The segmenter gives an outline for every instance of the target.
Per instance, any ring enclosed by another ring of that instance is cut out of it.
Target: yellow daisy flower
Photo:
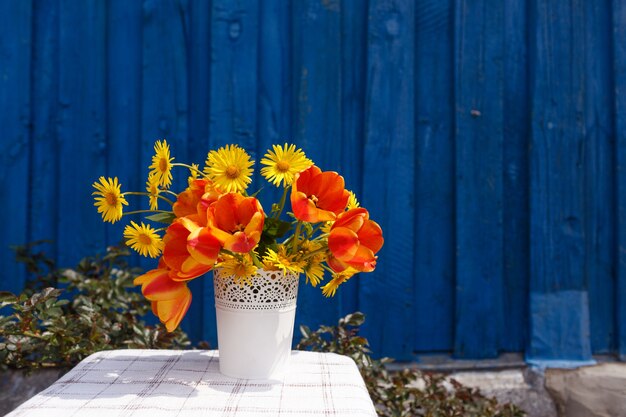
[[[150,174],[146,183],[146,189],[149,194],[149,202],[151,210],[158,210],[158,197],[161,190],[160,190],[157,178],[154,174]]]
[[[357,199],[353,191],[348,190],[349,196],[348,202],[347,205],[346,210],[350,210],[351,209],[360,207],[360,204]]]
[[[286,254],[284,246],[280,246],[279,250],[280,251],[276,252],[271,249],[267,248],[267,254],[264,256],[263,260],[265,264],[281,270],[285,273],[294,273],[298,274],[303,272],[304,262],[296,262],[290,259]]]
[[[210,180],[219,188],[225,192],[240,192],[245,190],[251,181],[252,170],[251,167],[254,163],[244,149],[236,145],[228,145],[220,148],[216,151],[210,151],[207,157],[205,167],[203,171],[208,175]]]
[[[232,275],[235,282],[240,284],[247,283],[251,283],[250,278],[256,274],[257,269],[248,257],[242,257],[240,260],[235,257],[228,256],[216,266],[222,268],[227,275]]]
[[[277,145],[273,145],[273,150],[268,150],[260,164],[267,165],[261,169],[261,175],[265,177],[271,183],[279,187],[282,180],[284,186],[291,185],[296,174],[310,167],[314,163],[307,158],[305,154],[301,149],[296,149],[294,144],[289,145],[285,143],[283,147]]]
[[[339,273],[334,274],[332,280],[325,285],[321,287],[322,293],[325,297],[333,297],[335,294],[339,286],[348,280],[355,274],[359,271],[349,267],[345,270]]]
[[[326,253],[320,252],[304,259],[302,262],[304,264],[303,268],[306,278],[306,284],[310,281],[312,286],[315,287],[324,279],[324,270],[321,264],[326,259]],[[325,247],[320,241],[303,240],[300,245],[300,251],[304,257],[313,252],[317,251]]]
[[[172,184],[172,175],[171,173],[172,165],[171,161],[175,158],[170,158],[170,153],[169,146],[165,140],[161,141],[156,141],[154,147],[155,155],[152,156],[152,163],[150,166],[150,175],[154,175],[159,186],[167,188]]]
[[[142,221],[140,226],[131,220],[131,224],[126,226],[123,233],[124,237],[127,239],[126,244],[143,256],[148,256],[152,258],[158,257],[162,250],[164,245],[162,239],[150,225],[145,225]]]
[[[304,272],[306,277],[306,283],[310,282],[313,287],[316,287],[324,278],[324,270],[320,262],[324,259],[322,255],[319,260],[318,257],[314,257],[308,260],[307,264],[304,268]]]
[[[117,221],[122,217],[123,209],[123,205],[128,205],[128,203],[121,193],[121,184],[118,183],[117,177],[113,178],[108,178],[100,177],[98,181],[94,182],[92,186],[97,190],[91,194],[96,196],[94,205],[98,208],[98,213],[101,213],[104,221],[113,223]]]

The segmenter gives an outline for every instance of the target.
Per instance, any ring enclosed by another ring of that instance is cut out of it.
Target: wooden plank
[[[454,91],[453,70],[453,60],[452,1],[420,0],[417,4],[416,51],[416,150],[415,209],[416,233],[415,238],[414,309],[415,351],[451,351],[453,346],[454,278],[454,143],[453,128],[454,116],[452,104]]]
[[[167,0],[156,2],[143,2],[142,59],[141,148],[140,167],[142,174],[140,178],[145,182],[153,153],[153,145],[156,140],[166,139],[170,147],[171,156],[175,158],[174,162],[189,162],[189,156],[197,156],[188,152],[188,89],[188,56],[189,6],[188,1]],[[201,337],[201,326],[197,326],[197,321],[202,312],[203,298],[202,293],[194,292],[191,310],[181,325],[194,341]],[[187,187],[188,170],[176,167],[173,173],[173,183],[171,187],[177,193]],[[156,265],[156,261],[146,258],[141,258],[141,266],[145,269],[153,269]],[[142,199],[143,208],[149,208],[147,199]],[[210,279],[206,276],[196,280]]]
[[[203,166],[206,155],[209,150],[209,122],[211,39],[210,33],[211,9],[211,2],[203,0],[191,0],[189,7],[189,53],[188,57],[189,73],[189,122],[187,163],[193,162]],[[188,328],[193,330],[191,336],[193,341],[202,340],[216,340],[216,333],[212,277],[209,275],[202,278],[193,280],[189,285],[193,294],[193,301],[188,314]]]
[[[290,26],[291,10],[289,3],[279,0],[268,0],[260,3],[258,67],[258,98],[257,153],[259,160],[273,144],[294,143],[291,131],[291,103],[291,70],[290,66],[291,56]],[[257,164],[257,173],[254,190],[264,187],[258,196],[267,212],[271,208],[271,204],[279,201],[282,195],[282,190],[259,178],[260,164]]]
[[[141,164],[141,141],[136,138],[141,138],[141,111],[142,35],[142,5],[139,1],[129,3],[123,0],[113,0],[107,3],[107,59],[106,63],[107,89],[107,155],[106,174],[118,178],[124,190],[145,191],[146,167]],[[133,220],[137,222],[141,219],[138,215],[131,218],[124,217],[122,221],[106,227],[107,245],[115,245],[123,241],[123,228]],[[140,208],[137,204],[142,201],[141,208],[145,208],[146,199],[128,196],[128,200],[135,206],[129,206],[127,210],[135,210]]]
[[[255,161],[259,160],[256,154],[257,96],[257,45],[259,10],[258,2],[247,0],[235,2],[224,0],[214,0],[212,5],[211,30],[212,60],[211,64],[210,141],[212,148],[232,143],[237,144],[250,153]]]
[[[366,84],[367,48],[367,25],[368,11],[361,0],[344,0],[341,4],[341,133],[341,173],[345,179],[347,187],[356,193],[358,200],[362,199],[363,191],[362,185],[364,118],[364,108]],[[358,310],[358,301],[359,283],[364,276],[362,274],[359,278],[349,281],[341,287],[339,302],[339,314],[343,316]]]
[[[504,270],[503,303],[504,310],[502,339],[500,347],[506,351],[523,351],[525,347],[527,325],[529,268],[530,257],[528,232],[529,224],[529,181],[528,177],[529,119],[527,39],[527,7],[524,2],[514,1],[506,1],[504,15],[505,22],[504,29],[505,54],[504,69],[504,112],[503,183],[503,266]]]
[[[203,0],[190,0],[189,9],[189,53],[188,57],[189,73],[189,130],[188,147],[189,161],[203,166],[205,157],[209,150],[210,80],[211,50],[211,2]]]
[[[294,1],[292,21],[293,29],[293,74],[295,121],[294,135],[296,140],[321,169],[340,171],[343,158],[337,147],[337,139],[341,137],[341,21],[340,4],[338,0],[331,0],[323,2],[315,0]]]
[[[502,181],[503,125],[503,88],[504,22],[503,3],[497,2],[489,7],[475,2],[458,0],[455,7],[455,71],[456,75],[455,84],[456,196],[456,323],[454,352],[457,357],[483,358],[496,356],[499,350],[503,315],[502,296],[503,290]]]
[[[321,2],[317,0],[303,0],[292,3],[293,51],[293,86],[295,121],[294,133],[295,141],[322,170],[342,172],[342,161],[345,159],[337,145],[341,137],[341,22],[340,3],[336,0]],[[320,324],[335,323],[339,315],[339,297],[330,300],[323,297],[319,288],[303,285],[300,288],[296,325],[303,323],[315,328]]]
[[[0,283],[2,290],[20,292],[23,288],[26,277],[24,267],[14,262],[14,254],[9,245],[24,245],[28,237],[29,175],[29,163],[31,108],[31,86],[30,82],[31,60],[31,34],[32,10],[30,2],[13,0],[0,3],[0,23],[3,28],[3,34],[0,38],[0,60],[3,64],[0,68],[0,121],[2,128],[2,140],[0,140],[0,195],[5,196],[6,201],[0,209],[0,215],[4,219],[2,244],[0,248],[0,263],[3,267]]]
[[[156,140],[166,139],[170,146],[171,155],[178,161],[187,161],[188,110],[187,43],[188,18],[187,1],[166,0],[158,2],[147,2],[143,4],[142,81],[142,153],[141,164],[146,179],[153,152],[153,145]],[[174,172],[174,181],[171,188],[177,191],[187,187],[187,171],[181,169]],[[144,207],[148,207],[148,202],[144,200]]]
[[[91,203],[92,182],[105,173],[107,147],[106,130],[106,39],[105,32],[106,10],[104,1],[76,1],[60,0],[59,91],[60,121],[58,129],[58,174],[59,192],[57,197],[59,206],[58,231],[59,262],[61,266],[73,266],[83,255],[103,252],[105,248],[105,226]]]
[[[616,274],[617,278],[615,296],[616,320],[616,348],[621,360],[626,360],[626,43],[620,41],[626,38],[626,4],[619,0],[613,0],[612,5],[612,36],[613,60],[612,64],[614,87],[614,107],[615,161],[616,165],[615,169],[617,216],[616,240],[617,245]]]
[[[32,121],[31,158],[30,183],[35,185],[30,188],[29,241],[50,240],[51,244],[45,246],[46,254],[55,260],[60,246],[55,242],[57,235],[58,203],[50,204],[51,201],[56,201],[59,192],[57,148],[58,97],[59,41],[59,2],[55,0],[38,3],[33,9],[33,24],[32,73],[38,75],[32,78]],[[82,208],[86,210],[92,207]]]
[[[530,201],[531,280],[530,285],[530,345],[526,356],[531,360],[546,360],[561,359],[585,361],[590,359],[588,298],[585,279],[586,244],[585,187],[585,156],[584,85],[585,77],[584,52],[579,47],[585,43],[584,8],[581,2],[559,3],[537,0],[531,4],[529,58],[533,68],[530,89],[532,100],[531,104]]]
[[[385,235],[385,245],[379,253],[379,261],[376,271],[361,277],[359,302],[361,310],[369,317],[363,332],[371,343],[374,352],[404,360],[410,359],[414,342],[414,323],[413,291],[415,224],[413,209],[416,203],[414,194],[415,178],[415,106],[414,102],[415,36],[415,13],[413,1],[396,1],[376,0],[369,4],[367,84],[365,117],[366,121],[363,172],[363,205],[369,209],[372,218],[380,223]]]
[[[584,54],[579,58],[585,61],[584,74],[584,117],[586,184],[585,198],[586,222],[585,238],[586,248],[586,278],[589,294],[591,346],[594,353],[609,353],[614,345],[615,314],[613,269],[615,264],[615,234],[616,226],[614,210],[615,206],[614,156],[613,141],[614,135],[612,114],[608,110],[613,106],[611,58],[612,52],[609,46],[611,42],[611,18],[609,1],[584,2],[583,14],[585,38],[582,42]]]
[[[209,144],[212,150],[226,144],[238,144],[249,152],[257,163],[260,159],[256,153],[257,141],[257,90],[259,3],[251,0],[233,2],[225,0],[213,0],[211,11],[211,59]],[[213,301],[212,279],[205,287],[205,334],[214,347],[216,342],[215,313]]]

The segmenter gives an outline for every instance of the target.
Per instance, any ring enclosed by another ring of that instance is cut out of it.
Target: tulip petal
[[[233,252],[242,253],[247,253],[254,248],[258,242],[252,241],[246,233],[242,232],[236,232],[224,243],[224,248]]]
[[[247,198],[241,201],[240,201],[237,207],[237,220],[238,224],[248,224],[254,215],[259,212],[259,207],[256,198]]]
[[[147,272],[135,278],[133,282],[134,285],[142,285],[153,280],[162,274],[168,274],[168,270],[161,268],[157,269],[154,269]]]
[[[205,265],[214,265],[217,260],[221,246],[220,241],[212,234],[208,228],[198,228],[198,229],[190,233],[187,239],[187,249],[191,256],[193,258],[198,262]]]
[[[251,217],[247,225],[244,230],[244,234],[245,233],[249,235],[257,231],[262,231],[264,224],[264,216],[263,212],[256,211]]]
[[[350,261],[352,258],[358,250],[359,246],[359,242],[358,235],[354,231],[344,227],[340,227],[332,229],[328,238],[328,246],[334,257],[335,257],[343,261]]]
[[[347,264],[343,262],[336,258],[335,258],[332,254],[328,256],[327,261],[328,266],[334,271],[338,273],[344,271],[348,266]]]
[[[359,231],[366,221],[368,217],[367,211],[364,209],[361,210],[357,209],[353,209],[339,215],[337,221],[333,224],[333,228],[338,227],[344,227],[357,232]]]
[[[167,331],[171,332],[175,330],[186,313],[191,302],[191,292],[187,289],[183,296],[174,299],[157,302],[157,314],[161,322],[165,324]]]
[[[170,320],[165,324],[166,328],[168,332],[173,332],[179,325],[182,320],[186,314],[191,304],[192,300],[192,295],[190,291],[189,291],[186,297],[181,301],[181,305],[177,309],[177,314]]]
[[[219,229],[230,232],[236,229],[238,223],[236,217],[237,202],[239,194],[233,193],[229,193],[220,197],[213,207],[212,211],[216,225]]]
[[[152,280],[142,285],[142,292],[146,299],[153,301],[158,301],[176,298],[182,295],[186,288],[186,284],[174,281],[169,276],[168,271],[164,271],[164,273]]]
[[[382,248],[384,241],[382,234],[382,230],[380,226],[375,222],[371,220],[366,221],[358,232],[359,241],[364,245],[370,249],[375,253],[379,251]]]
[[[199,263],[190,256],[182,263],[179,270],[172,270],[170,273],[170,278],[175,281],[187,281],[198,277],[210,271],[213,267],[213,265],[204,265]]]

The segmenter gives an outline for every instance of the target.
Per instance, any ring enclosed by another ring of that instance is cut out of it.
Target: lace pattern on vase
[[[298,274],[284,274],[280,271],[269,271],[259,270],[255,276],[250,279],[251,283],[238,284],[219,267],[213,270],[214,280],[215,305],[231,309],[250,310],[269,310],[293,307],[296,305],[299,278]]]

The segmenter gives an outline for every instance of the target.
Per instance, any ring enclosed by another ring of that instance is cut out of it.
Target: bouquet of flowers
[[[126,244],[143,256],[159,258],[158,267],[138,277],[134,283],[141,286],[142,294],[152,303],[153,311],[170,332],[176,328],[188,310],[192,296],[186,282],[204,274],[217,267],[221,268],[242,286],[259,270],[273,270],[306,275],[306,282],[316,287],[323,281],[325,272],[331,273],[331,279],[321,287],[324,296],[334,296],[338,287],[358,272],[371,272],[376,268],[377,253],[383,245],[382,230],[377,223],[369,219],[369,212],[360,206],[353,193],[345,189],[343,176],[331,171],[322,171],[294,144],[274,145],[261,160],[261,175],[274,186],[283,188],[282,198],[272,206],[268,216],[254,194],[248,194],[254,163],[244,149],[236,145],[228,145],[209,152],[203,170],[198,165],[173,162],[168,143],[164,140],[155,143],[145,192],[122,192],[118,179],[101,177],[93,185],[96,206],[104,221],[114,223],[124,216],[141,213],[150,221],[167,225],[156,229],[150,224],[131,222],[124,229]],[[127,195],[141,195],[149,198],[149,210],[124,211]],[[175,166],[183,169],[188,178],[188,187],[179,193],[171,190],[172,170]],[[288,196],[292,211],[283,216]]]

